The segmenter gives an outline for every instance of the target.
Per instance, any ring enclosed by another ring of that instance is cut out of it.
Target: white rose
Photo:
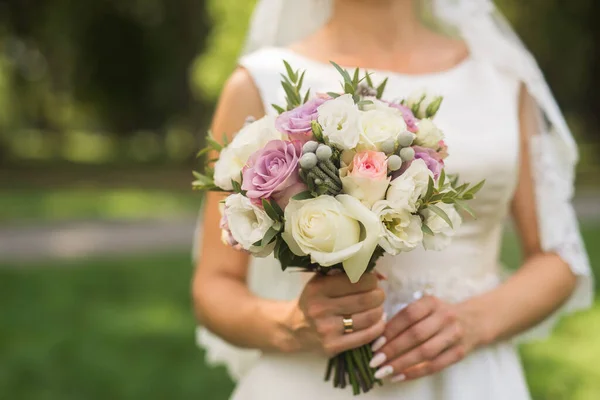
[[[348,195],[339,195],[335,197],[323,196],[313,199],[297,201],[292,199],[285,210],[285,229],[282,236],[292,252],[299,256],[310,255],[311,261],[325,267],[341,263],[351,282],[356,283],[365,271],[379,239],[380,231],[380,223],[377,216],[356,199]]]
[[[452,227],[437,214],[428,209],[423,210],[421,213],[425,219],[424,223],[430,228],[434,235],[424,235],[423,242],[424,248],[428,250],[444,250],[451,242],[452,238],[462,222],[462,218],[456,210],[454,206],[450,204],[440,203],[435,204],[446,213],[452,223],[453,227]]]
[[[381,222],[382,226],[383,235],[379,241],[379,245],[388,253],[393,255],[412,250],[422,243],[423,237],[421,218],[417,215],[413,215],[407,208],[400,207],[396,204],[383,200],[374,204],[373,210],[378,216]]]
[[[435,125],[431,119],[422,119],[418,124],[418,129],[415,140],[415,144],[421,146],[433,149],[437,149],[439,146],[439,142],[444,139],[444,135],[442,131]]]
[[[229,229],[233,237],[244,249],[249,251],[255,255],[265,257],[270,254],[274,246],[273,244],[264,248],[263,247],[253,246],[255,242],[262,240],[268,230],[274,225],[274,221],[268,217],[267,213],[261,208],[255,205],[246,197],[240,194],[232,194],[226,198],[225,205],[225,213],[227,220]]]
[[[373,110],[365,111],[361,113],[361,124],[362,128],[358,146],[360,150],[381,150],[381,144],[388,139],[396,140],[399,134],[407,130],[407,126],[402,115],[399,111],[388,107],[388,109],[377,108]]]
[[[398,177],[392,181],[386,195],[386,199],[396,205],[396,207],[405,207],[412,212],[416,212],[416,204],[420,197],[426,194],[429,182],[429,177],[433,178],[433,174],[427,167],[424,161],[420,159],[416,159],[411,162],[409,167]]]
[[[360,112],[351,95],[346,94],[326,102],[318,107],[318,118],[317,120],[321,127],[323,132],[323,136],[328,139],[329,143],[343,150],[353,149],[357,145],[360,135]]]
[[[217,186],[224,190],[230,191],[234,190],[231,181],[241,182],[241,178],[240,174],[247,161],[252,154],[266,145],[269,141],[274,140],[283,139],[283,135],[275,129],[275,117],[271,116],[266,116],[258,120],[245,126],[234,137],[232,141],[226,148],[221,151],[219,158],[214,167],[214,181]]]

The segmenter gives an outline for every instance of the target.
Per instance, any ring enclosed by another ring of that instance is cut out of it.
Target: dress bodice
[[[518,81],[502,74],[490,66],[468,57],[455,67],[440,73],[410,75],[384,71],[370,71],[375,84],[388,77],[385,97],[390,100],[406,97],[414,91],[424,89],[444,96],[443,104],[436,116],[436,123],[444,131],[450,154],[446,161],[446,171],[451,174],[458,174],[462,180],[474,183],[486,178],[485,185],[471,205],[478,219],[467,217],[457,232],[451,246],[440,252],[420,249],[397,256],[387,256],[380,260],[378,270],[389,278],[385,283],[390,311],[410,294],[427,286],[438,296],[451,301],[459,300],[497,284],[497,263],[502,233],[502,228],[516,184],[517,177],[519,145],[518,118]],[[341,77],[331,65],[312,60],[288,50],[277,48],[266,48],[241,59],[241,64],[251,75],[262,97],[267,113],[276,112],[270,104],[284,104],[285,93],[280,85],[280,73],[286,72],[282,60],[288,61],[293,68],[306,71],[304,88],[311,88],[312,93],[339,91]],[[262,274],[265,267],[265,260],[256,260]],[[298,290],[290,290],[287,295],[296,295]],[[288,277],[279,276],[277,280],[288,280]]]

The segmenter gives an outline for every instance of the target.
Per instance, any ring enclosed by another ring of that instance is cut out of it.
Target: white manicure
[[[390,379],[390,382],[395,383],[403,381],[407,378],[406,377],[404,374],[400,374]]]
[[[383,335],[382,337],[378,338],[372,345],[372,351],[376,351],[383,347],[386,344],[387,340]]]
[[[377,353],[371,360],[369,364],[370,367],[372,368],[376,368],[383,364],[386,360],[386,355],[383,353]]]
[[[419,290],[420,291],[416,291],[413,295],[413,298],[416,300],[418,300],[422,298],[423,296],[423,292]]]
[[[394,373],[393,368],[393,367],[388,365],[388,366],[383,367],[376,371],[374,375],[375,378],[378,379],[383,379],[388,376]]]
[[[387,313],[384,312],[382,316],[382,320],[385,322],[387,322]]]

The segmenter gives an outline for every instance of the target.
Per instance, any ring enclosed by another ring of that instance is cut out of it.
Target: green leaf
[[[458,210],[461,210],[465,212],[471,216],[471,217],[476,218],[476,216],[474,212],[463,200],[457,199],[455,201],[455,205]]]
[[[442,168],[442,170],[439,177],[438,182],[438,187],[441,188],[443,187],[446,179],[445,169]]]
[[[469,193],[466,193],[462,195],[462,200],[471,200],[475,197],[473,195]]]
[[[327,96],[328,95],[333,98],[336,98],[342,96],[338,93],[334,92],[327,92]]]
[[[243,192],[242,191],[240,183],[232,179],[232,181],[231,181],[234,192],[239,193]]]
[[[298,77],[296,73],[292,68],[289,63],[285,60],[283,60],[287,73],[290,78],[292,82],[297,82]]]
[[[354,74],[353,78],[352,83],[354,87],[357,87],[359,83],[359,72],[360,72],[359,68],[356,68],[354,72]]]
[[[388,78],[385,78],[383,82],[378,86],[376,90],[377,92],[376,98],[379,99],[381,99],[384,93],[388,80]]]
[[[297,93],[293,87],[288,83],[283,81],[282,86],[286,94],[288,104],[292,106],[292,108],[298,106],[300,103],[300,99]]]
[[[457,174],[452,174],[447,176],[451,179],[450,180],[452,187],[456,187],[457,183],[458,185],[459,175]]]
[[[433,231],[429,228],[429,226],[424,223],[423,223],[421,227],[423,233],[431,236],[435,236],[434,235]]]
[[[374,104],[373,101],[369,100],[362,100],[358,102],[357,105],[360,106],[370,105]]]
[[[297,86],[298,92],[302,87],[306,71],[303,71],[301,75],[300,76],[299,80],[297,84]]]
[[[305,200],[314,198],[311,193],[312,192],[308,190],[299,193],[292,197],[292,199],[300,201],[301,200]]]
[[[307,103],[310,97],[310,88],[306,93],[303,100],[303,103]]]
[[[275,104],[271,104],[272,107],[276,110],[278,114],[281,114],[285,112],[286,110],[283,108]]]
[[[199,158],[203,156],[213,150],[213,148],[211,147],[206,147],[202,149],[196,154],[196,158]]]
[[[370,73],[367,71],[365,75],[365,78],[369,87],[371,88],[375,87],[374,86],[371,76],[371,73]]]
[[[468,185],[468,183],[465,183],[459,186],[454,189],[458,195],[459,194],[463,192],[463,191],[467,189]]]
[[[351,82],[346,82],[344,85],[344,89],[345,93],[354,95],[353,94],[355,93],[355,88],[352,84]]]
[[[262,199],[262,204],[265,211],[269,217],[270,218],[275,221],[280,221],[282,216],[283,216],[283,212],[281,209],[275,202],[264,199]]]
[[[265,235],[260,244],[261,248],[266,246],[272,242],[279,232],[278,230],[271,228],[265,233]]]
[[[427,191],[425,197],[427,200],[432,196],[434,188],[434,182],[432,177],[430,176],[429,178]]]
[[[339,66],[339,65],[332,61],[330,61],[330,62],[342,76],[343,77],[345,82],[353,83],[352,82],[352,80],[348,72],[344,69]]]
[[[453,226],[452,222],[447,214],[447,213],[437,206],[432,204],[428,205],[428,209],[436,214],[441,218],[452,228],[453,228]]]
[[[474,195],[483,187],[485,183],[485,179],[484,179],[472,187],[467,190],[466,194]]]
[[[208,144],[210,144],[214,150],[219,151],[223,150],[223,146],[219,143],[211,136],[207,136],[206,140]]]

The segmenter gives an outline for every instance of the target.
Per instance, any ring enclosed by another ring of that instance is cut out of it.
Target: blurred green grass
[[[194,320],[189,297],[189,282],[192,272],[188,253],[155,255],[60,262],[35,263],[26,266],[4,265],[0,267],[0,398],[26,400],[187,399],[226,400],[233,386],[223,368],[209,368],[203,364],[203,353],[194,346]],[[596,400],[600,391],[600,372],[597,368],[597,357],[600,353],[600,301],[594,309],[564,320],[549,340],[524,346],[522,352],[529,382],[535,400]],[[597,275],[600,276],[600,227],[586,227],[584,235]],[[517,263],[519,255],[515,239],[511,237],[506,243],[502,257],[510,265]]]
[[[18,222],[20,224],[54,222],[67,220],[96,219],[102,220],[111,219],[122,219],[133,220],[159,218],[163,219],[184,216],[193,215],[198,212],[201,202],[201,194],[190,191],[183,191],[152,189],[115,188],[111,189],[103,188],[59,188],[55,189],[8,189],[0,190],[0,223]]]

